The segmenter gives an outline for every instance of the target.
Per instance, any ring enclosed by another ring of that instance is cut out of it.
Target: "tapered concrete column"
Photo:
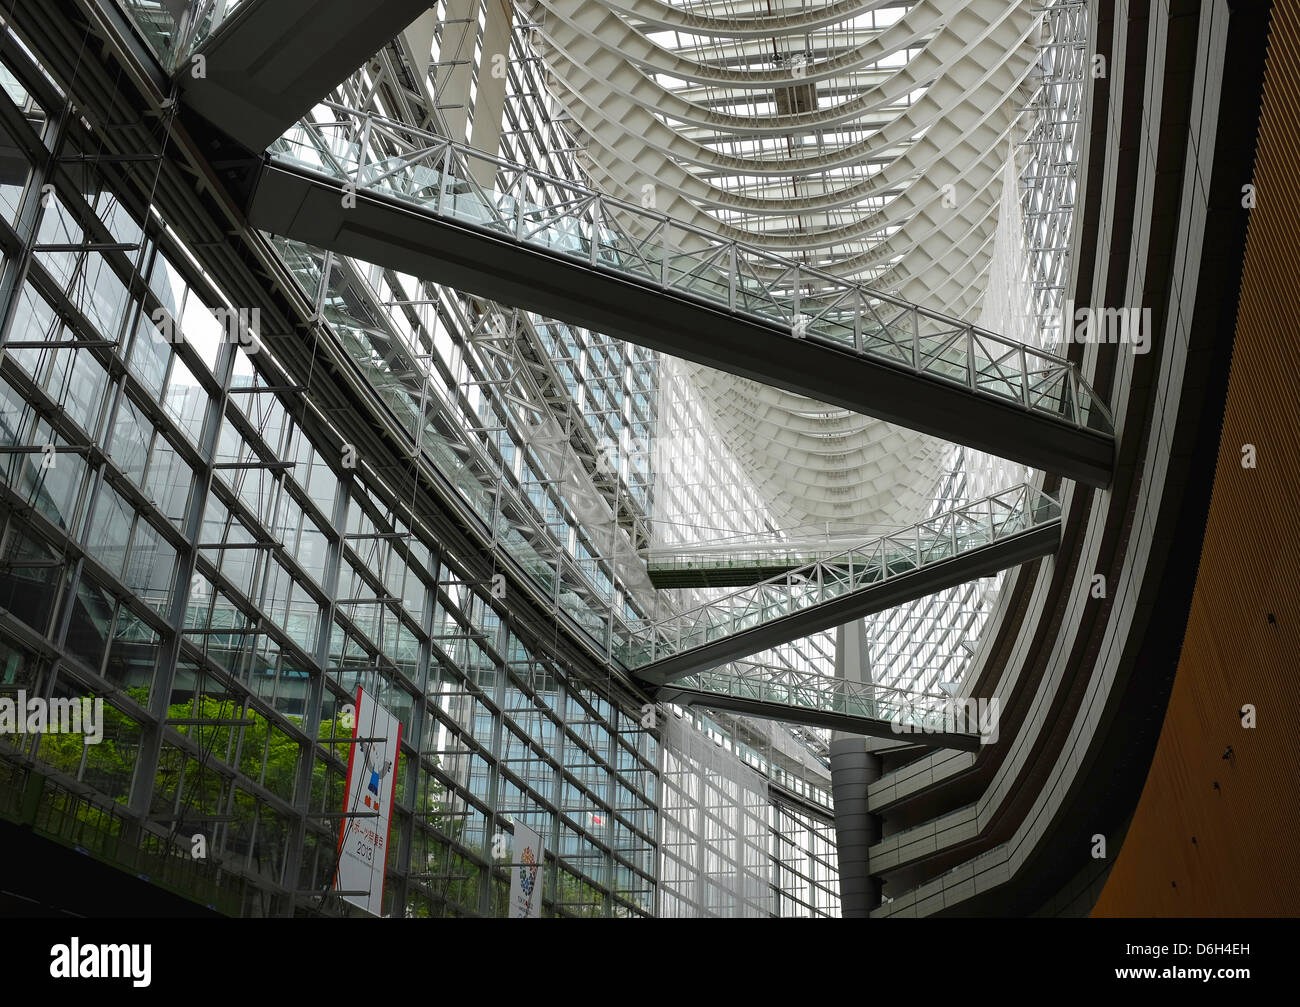
[[[881,904],[881,883],[869,874],[868,850],[880,837],[880,820],[867,810],[867,786],[880,777],[880,757],[867,751],[865,737],[837,731],[832,733],[830,755],[842,912],[843,918],[866,918],[872,909]],[[862,683],[870,683],[871,679],[863,620],[857,620],[837,628],[835,676]]]
[[[504,68],[509,59],[513,9],[511,0],[487,0],[472,128],[469,141],[476,149],[493,156],[498,155],[507,82]],[[470,171],[480,185],[490,192],[494,188],[497,168],[492,162],[473,160],[469,164]]]
[[[403,31],[402,36],[410,56],[413,74],[421,92],[430,104],[437,104],[428,76],[432,61],[432,47],[436,28],[439,23],[439,16],[436,8],[431,7],[428,11],[418,17]]]

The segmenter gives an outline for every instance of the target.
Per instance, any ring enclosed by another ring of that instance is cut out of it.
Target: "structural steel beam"
[[[670,685],[655,692],[656,701],[686,706],[698,705],[713,709],[738,713],[757,718],[825,728],[850,734],[884,738],[912,743],[920,746],[977,751],[981,743],[980,734],[933,732],[900,733],[892,721],[849,713],[817,709],[797,704],[742,697],[695,688]]]
[[[994,722],[964,701],[955,702],[951,696],[875,685],[839,675],[834,677],[785,666],[740,660],[718,669],[701,672],[655,690],[655,700],[683,705],[695,705],[833,730],[833,739],[851,735],[861,747],[863,736],[880,737],[903,744],[977,750],[985,732],[991,732]],[[861,620],[854,620],[848,627],[856,627],[863,647]],[[838,629],[841,638],[846,634],[844,625]]]

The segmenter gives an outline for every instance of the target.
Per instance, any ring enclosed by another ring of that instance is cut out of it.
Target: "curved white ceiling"
[[[653,191],[657,210],[952,314],[975,319],[984,299],[1013,129],[1033,89],[1041,25],[1037,0],[921,0],[913,4],[857,0],[823,3],[769,0],[534,0],[535,44],[587,153],[585,166],[599,186],[634,203]],[[692,367],[692,378],[734,453],[787,526],[850,528],[910,523],[923,514],[948,457],[948,444],[707,368]]]

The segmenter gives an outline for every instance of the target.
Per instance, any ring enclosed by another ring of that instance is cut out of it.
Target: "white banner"
[[[544,856],[539,834],[517,822],[514,825],[511,860],[511,884],[509,901],[508,918],[539,918],[541,912]]]
[[[344,900],[376,916],[381,915],[389,830],[397,775],[401,733],[401,722],[358,687],[355,709],[347,786],[343,811],[347,814],[340,826],[339,862],[335,880],[335,891],[361,894],[340,895]]]

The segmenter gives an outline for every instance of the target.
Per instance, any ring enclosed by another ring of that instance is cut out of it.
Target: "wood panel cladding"
[[[1186,634],[1161,736],[1136,812],[1092,916],[1300,916],[1300,744],[1300,490],[1300,175],[1300,0],[1286,0],[1273,5],[1254,178],[1255,205],[1250,214],[1226,410],[1210,510]],[[1243,727],[1242,708],[1254,706],[1256,727]]]

